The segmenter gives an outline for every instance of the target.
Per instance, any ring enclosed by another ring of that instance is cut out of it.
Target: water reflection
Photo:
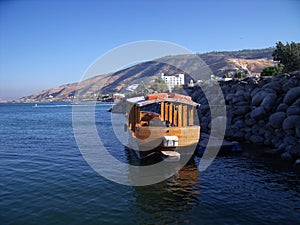
[[[135,218],[135,222],[145,224],[154,222],[162,224],[181,223],[187,223],[187,215],[195,206],[199,205],[200,184],[199,173],[194,160],[191,160],[188,164],[179,171],[177,175],[170,178],[162,182],[153,185],[134,188],[136,192],[136,206],[141,213]]]

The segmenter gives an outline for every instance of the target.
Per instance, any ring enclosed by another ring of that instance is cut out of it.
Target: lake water
[[[300,224],[300,177],[287,169],[282,169],[269,159],[255,157],[244,154],[217,157],[209,168],[202,173],[198,173],[197,166],[200,159],[196,157],[192,162],[181,170],[178,175],[154,185],[139,187],[124,186],[105,179],[89,167],[78,150],[72,128],[72,106],[65,103],[40,104],[36,109],[33,104],[0,104],[0,224]],[[107,131],[103,130],[104,135],[110,140],[112,130],[108,122],[111,114],[107,112],[109,106],[96,106],[96,124],[106,123]],[[126,151],[121,145],[108,140],[107,145],[113,154],[125,161],[129,158]]]

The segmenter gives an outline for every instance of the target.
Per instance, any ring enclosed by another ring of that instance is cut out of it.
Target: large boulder
[[[298,140],[297,139],[296,137],[289,135],[285,135],[283,141],[284,139],[284,143],[286,143],[288,145],[292,145],[292,146],[296,145]]]
[[[244,139],[245,134],[246,133],[240,130],[236,130],[238,131],[232,133],[232,137],[234,140],[241,141]]]
[[[232,126],[232,128],[236,129],[240,129],[245,128],[245,122],[243,120],[239,120],[235,122]]]
[[[300,173],[300,159],[297,159],[294,164],[294,168],[296,172],[296,173]]]
[[[300,127],[300,116],[296,115],[291,115],[293,116],[288,116],[283,122],[282,128],[285,130],[293,129],[296,128]]]
[[[268,93],[264,91],[260,91],[256,93],[252,98],[252,105],[255,106],[259,106],[264,98],[267,94]]]
[[[281,90],[281,85],[278,81],[274,81],[269,83],[268,83],[263,86],[263,89],[266,90],[271,90],[269,89],[276,91],[276,92],[280,92]]]
[[[292,77],[286,76],[285,82],[284,80],[282,83],[282,89],[284,92],[288,92],[291,89],[297,86],[298,85],[299,85],[297,80],[296,77]]]
[[[256,108],[252,111],[250,115],[252,119],[257,120],[259,120],[265,117],[266,113],[265,109],[262,107],[258,107]]]
[[[285,118],[286,118],[286,114],[283,112],[277,112],[273,114],[272,114],[269,119],[269,122],[272,127],[276,129],[279,128],[283,127],[282,126],[282,124]]]
[[[260,144],[264,143],[264,138],[262,136],[256,135],[251,135],[250,138],[250,142],[257,144]]]
[[[251,118],[247,118],[245,121],[246,125],[250,127],[252,126],[257,122],[255,120]]]
[[[256,124],[253,125],[251,129],[252,133],[258,135],[264,135],[265,130],[264,132],[264,126],[262,126],[256,123]]]
[[[295,145],[288,149],[288,153],[293,157],[296,158],[300,158],[300,144],[296,144],[298,145]]]
[[[242,106],[238,106],[234,108],[233,114],[236,115],[244,115],[251,110],[250,106],[246,105],[240,105]]]
[[[287,152],[285,152],[281,154],[281,159],[288,162],[292,162],[293,161],[293,157]]]
[[[236,105],[236,104],[245,100],[243,95],[238,95],[240,96],[236,96],[232,99],[232,103]]]
[[[264,109],[268,112],[273,108],[276,102],[277,96],[276,94],[269,94],[265,96],[261,104],[262,107],[264,107]]]
[[[290,89],[285,96],[283,100],[283,104],[284,103],[288,105],[290,105],[294,103],[294,102],[300,98],[300,87],[294,87]]]
[[[277,108],[276,111],[279,112],[286,112],[288,108],[288,105],[284,104],[285,103],[280,103]]]
[[[231,94],[227,94],[225,97],[225,101],[232,101],[232,99],[236,96],[234,94],[230,93]]]
[[[300,98],[294,102],[293,105],[294,106],[296,106],[300,107]]]
[[[290,106],[287,110],[287,114],[288,116],[295,115],[300,115],[300,107],[296,105],[294,105]]]

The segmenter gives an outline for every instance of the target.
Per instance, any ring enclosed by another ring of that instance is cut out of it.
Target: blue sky
[[[173,42],[196,52],[202,53],[211,51],[234,50],[257,48],[263,48],[274,46],[276,42],[300,42],[300,9],[300,0],[290,0],[214,1],[188,1],[161,1],[157,0],[151,1],[95,1],[91,0],[73,1],[64,0],[60,1],[26,0],[5,0],[0,2],[0,98],[10,100],[63,84],[79,81],[87,67],[97,58],[114,47],[131,42],[145,40],[160,40]]]

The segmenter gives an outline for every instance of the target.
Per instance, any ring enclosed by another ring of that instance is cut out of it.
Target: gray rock
[[[251,135],[249,140],[253,143],[258,144],[262,144],[264,142],[264,138],[262,136],[256,135]]]
[[[283,103],[282,103],[280,104],[279,104],[276,110],[278,112],[286,112],[288,108],[288,105],[287,105]]]
[[[244,139],[245,133],[245,132],[238,130],[235,132],[233,132],[232,137],[233,138],[236,140],[240,141]]]
[[[242,120],[238,120],[240,121],[237,121],[231,126],[235,129],[240,129],[245,127],[245,122]]]
[[[285,133],[282,129],[275,129],[275,136],[281,138],[282,139],[283,137],[284,139]]]
[[[296,115],[291,115],[293,116],[288,116],[283,122],[282,128],[286,131],[286,130],[293,129],[300,126],[300,116]]]
[[[235,96],[238,97],[239,96],[243,96],[244,94],[244,90],[240,90],[242,89],[238,90],[239,91],[235,92]]]
[[[280,83],[282,83],[282,89],[284,92],[288,92],[291,88],[295,87],[299,84],[298,83],[297,79],[295,79],[292,77],[286,76],[285,79],[285,81]]]
[[[232,99],[236,96],[233,94],[227,94],[225,98],[226,101],[232,101]]]
[[[249,139],[250,141],[251,134],[252,136],[251,132],[246,132],[244,138],[244,139],[248,141]]]
[[[273,114],[272,114],[269,119],[269,122],[272,127],[276,129],[277,128],[281,128],[282,126],[282,124],[285,118],[286,118],[286,114],[283,112],[277,112]]]
[[[235,97],[232,99],[232,103],[236,105],[236,104],[245,100],[243,95],[238,95],[240,96]]]
[[[290,105],[294,103],[294,102],[300,98],[300,87],[294,87],[290,89],[285,96],[283,100],[283,104],[284,103],[288,105]]]
[[[293,157],[287,152],[285,152],[281,154],[281,158],[282,160],[290,162],[294,161]]]
[[[296,127],[295,130],[295,136],[299,138],[300,138],[300,127]]]
[[[287,114],[288,116],[293,115],[300,115],[300,107],[296,105],[293,104],[293,105],[288,108],[287,110]]]
[[[280,143],[282,143],[282,141],[280,137],[275,136],[275,137],[272,138],[271,142],[273,146],[275,146],[279,147]]]
[[[296,145],[298,140],[296,140],[298,139],[294,137],[289,135],[285,135],[287,136],[284,136],[284,143],[286,143],[288,145],[294,145],[292,146]]]
[[[245,120],[246,125],[250,127],[256,123],[256,121],[254,119],[250,118]]]
[[[257,92],[252,98],[252,105],[257,106],[259,106],[264,98],[267,94],[267,92],[261,91],[259,92]]]
[[[255,88],[251,91],[251,97],[253,98],[257,93],[261,91],[261,89],[257,87]]]
[[[287,145],[288,144],[283,143],[279,143],[281,144],[277,147],[278,150],[283,151],[286,149]]]
[[[264,135],[265,139],[271,139],[274,135],[274,131],[269,130],[265,130]]]
[[[273,108],[276,102],[277,96],[278,95],[272,94],[267,94],[269,95],[265,96],[261,104],[262,107],[264,107],[264,109],[268,112]]]
[[[250,106],[249,102],[245,101],[241,101],[239,102],[238,102],[234,105],[237,106],[246,106],[250,107]]]
[[[297,159],[294,164],[294,168],[296,173],[300,173],[300,159]]]
[[[251,110],[250,106],[246,105],[242,106],[239,106],[234,108],[233,115],[244,115],[250,111]]]
[[[295,129],[287,129],[283,131],[286,133],[285,134],[293,136],[295,136]]]
[[[243,95],[244,95],[244,99],[248,101],[251,99],[251,95],[249,91],[245,91]]]
[[[268,83],[263,86],[263,89],[268,90],[266,89],[271,89],[277,92],[280,92],[281,90],[281,84],[277,81],[273,82],[275,81]]]
[[[263,144],[267,146],[270,146],[271,144],[271,139],[265,138]]]
[[[296,158],[300,158],[300,144],[296,144],[298,145],[295,145],[288,149],[288,153],[293,157]]]
[[[300,98],[294,102],[293,105],[294,106],[296,106],[300,107]]]
[[[256,108],[252,111],[250,115],[252,119],[257,120],[259,120],[265,117],[266,113],[265,109],[263,107],[259,107],[257,108]]]
[[[251,129],[253,134],[258,135],[263,135],[264,133],[264,126],[260,126],[259,124],[254,124]]]

